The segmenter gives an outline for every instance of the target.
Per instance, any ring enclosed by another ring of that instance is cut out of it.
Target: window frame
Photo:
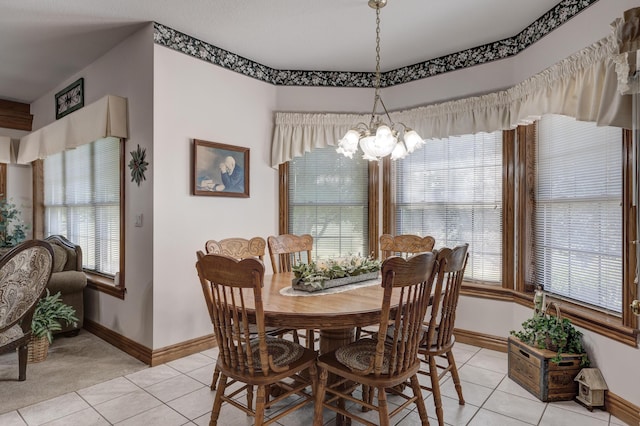
[[[519,126],[515,129],[503,131],[503,251],[502,286],[464,282],[460,293],[466,296],[512,302],[526,307],[533,308],[534,285],[527,277],[530,272],[526,265],[527,253],[531,248],[527,242],[531,240],[531,232],[528,226],[531,221],[533,210],[529,195],[535,182],[535,177],[532,172],[535,158],[536,132],[536,123],[525,126]],[[623,172],[623,244],[629,249],[623,250],[623,310],[622,317],[612,316],[590,308],[563,300],[554,300],[562,304],[563,314],[578,326],[625,344],[637,347],[638,320],[630,309],[631,301],[637,298],[637,292],[634,283],[636,247],[633,242],[635,238],[635,221],[636,209],[633,205],[633,170],[632,131],[623,128],[622,134],[623,152],[622,160]],[[383,163],[382,179],[383,209],[382,213],[383,233],[395,234],[395,207],[394,203],[395,195],[392,183],[392,166],[390,158],[384,158]]]
[[[87,287],[123,300],[126,294],[125,279],[125,234],[125,193],[126,171],[126,157],[125,144],[126,140],[123,138],[119,138],[120,203],[120,246],[119,273],[117,274],[118,282],[114,278],[91,271],[84,270],[87,277]],[[32,162],[33,184],[33,237],[40,239],[44,238],[44,219],[45,215],[44,198],[44,160],[36,160]]]
[[[513,156],[515,151],[515,134],[514,130],[502,131],[502,144],[503,167],[502,179],[503,190],[502,197],[503,209],[502,222],[503,230],[514,221],[514,184],[515,172]],[[513,259],[513,250],[509,251],[509,256],[505,257],[507,251],[505,247],[513,247],[515,241],[512,233],[503,232],[502,241],[503,246],[502,261],[502,281],[501,285],[491,284],[485,284],[478,282],[463,281],[462,291],[472,295],[490,296],[501,300],[509,300],[508,292],[513,288],[512,279],[507,281],[504,277],[514,277],[514,271],[513,262],[507,262],[508,259]],[[396,234],[395,224],[396,196],[392,176],[395,171],[391,160],[387,156],[383,161],[383,233]]]
[[[379,201],[378,189],[379,187],[379,168],[377,162],[369,162],[368,167],[368,230],[369,252],[374,253],[379,257],[379,245],[378,241],[379,229],[378,221],[379,213],[378,209]],[[289,198],[289,162],[279,164],[279,221],[278,226],[279,234],[289,234],[289,209],[290,205]]]

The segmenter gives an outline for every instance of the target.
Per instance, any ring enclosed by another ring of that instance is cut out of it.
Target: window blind
[[[368,162],[360,158],[349,159],[337,153],[335,147],[316,148],[290,161],[289,166],[289,232],[295,234],[311,234],[314,239],[314,248],[312,254],[315,259],[324,259],[352,254],[368,255]]]
[[[501,279],[502,249],[502,131],[428,140],[421,149],[394,163],[394,171],[396,234],[414,234],[422,236],[431,235],[436,239],[435,248],[452,247],[458,244],[469,243],[470,256],[465,273],[465,279],[498,284]]]
[[[534,245],[535,283],[543,285],[546,291],[613,312],[621,312],[622,282],[622,133],[621,129],[610,127],[598,127],[593,123],[576,121],[572,118],[558,115],[544,115],[538,123],[538,142],[536,158],[536,184],[534,208]]]
[[[83,253],[83,268],[114,277],[119,270],[120,244],[120,140],[116,138],[105,138],[73,149],[49,156],[44,161],[45,235],[61,234],[82,247]]]

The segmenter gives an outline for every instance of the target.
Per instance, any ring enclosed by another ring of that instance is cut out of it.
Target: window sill
[[[637,338],[639,330],[623,325],[622,321],[619,317],[608,315],[604,313],[565,301],[557,300],[547,296],[547,302],[556,301],[560,307],[562,316],[571,320],[572,323],[577,326],[630,346],[637,347]],[[466,296],[513,302],[533,309],[533,294],[521,293],[503,287],[470,283],[464,283],[460,293]]]
[[[91,288],[97,291],[105,293],[118,298],[124,300],[126,291],[125,287],[116,286],[114,280],[103,276],[85,271],[87,278],[87,287]]]

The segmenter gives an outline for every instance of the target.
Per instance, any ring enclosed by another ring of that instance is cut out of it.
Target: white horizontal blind
[[[119,272],[120,244],[120,140],[116,138],[107,138],[47,157],[44,162],[45,220],[45,235],[61,234],[82,247],[83,253],[83,268],[112,276]]]
[[[311,234],[315,240],[312,255],[315,259],[358,254],[367,255],[369,246],[368,237],[368,162],[360,158],[349,159],[337,153],[335,147],[316,148],[290,161],[289,166],[289,232],[293,234]]]
[[[537,171],[534,210],[534,229],[535,283],[543,285],[545,291],[614,312],[621,312],[622,284],[622,213],[621,208],[622,186],[622,132],[620,128],[598,127],[593,123],[576,121],[572,118],[558,115],[545,115],[539,122],[536,167]]]
[[[421,149],[394,163],[394,181],[396,192],[395,212],[396,218],[396,234],[414,234],[422,236],[429,235],[435,237],[435,248],[452,247],[458,244],[469,243],[469,260],[465,273],[465,279],[480,281],[490,284],[499,284],[501,279],[502,249],[502,131],[429,140]]]

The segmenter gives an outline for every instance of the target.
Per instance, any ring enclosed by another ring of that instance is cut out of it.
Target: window
[[[536,181],[533,206],[533,258],[534,283],[542,285],[547,292],[610,312],[622,313],[622,293],[623,271],[622,250],[623,246],[622,199],[622,129],[610,127],[598,127],[593,123],[576,121],[572,118],[556,115],[545,115],[539,122],[535,166]]]
[[[288,232],[294,234],[311,234],[314,239],[313,257],[324,258],[354,254],[369,254],[369,210],[368,203],[369,173],[368,161],[361,159],[349,159],[337,153],[335,147],[317,148],[290,161],[288,169]]]
[[[120,211],[121,195],[121,163],[120,140],[116,138],[107,138],[47,157],[44,161],[44,235],[62,234],[83,248],[83,266],[87,271],[113,278],[120,271],[121,223]]]
[[[468,242],[470,255],[464,278],[489,284],[501,284],[502,250],[502,132],[493,132],[427,141],[421,149],[394,163],[393,186],[395,192],[394,225],[396,234],[414,234],[422,236],[430,235],[435,238],[436,247],[449,247]]]

